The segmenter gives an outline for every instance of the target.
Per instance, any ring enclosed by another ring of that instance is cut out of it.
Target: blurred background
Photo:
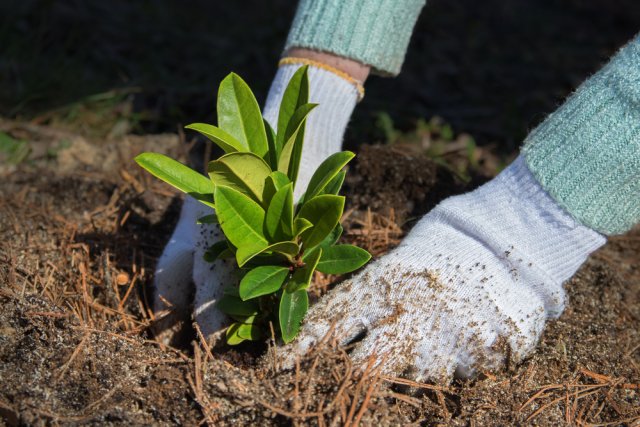
[[[185,124],[197,121],[214,122],[215,93],[219,82],[230,70],[239,73],[255,91],[259,101],[263,104],[296,7],[296,0],[272,0],[216,1],[212,0],[170,1],[1,0],[0,5],[0,117],[66,128],[97,138],[129,133],[175,132]],[[373,77],[367,84],[367,96],[357,109],[345,142],[350,149],[361,143],[395,143],[399,140],[424,140],[425,135],[448,141],[463,133],[469,136],[464,147],[488,147],[501,156],[512,156],[526,134],[640,29],[640,3],[636,0],[457,0],[431,0],[423,11],[413,36],[402,74],[396,79]]]

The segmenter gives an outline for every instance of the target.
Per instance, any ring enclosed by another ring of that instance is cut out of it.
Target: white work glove
[[[157,264],[154,281],[154,312],[161,317],[154,327],[155,335],[161,342],[172,344],[177,332],[185,322],[189,322],[192,308],[197,323],[207,339],[227,325],[227,317],[217,309],[216,304],[221,297],[224,287],[237,282],[233,272],[233,260],[218,260],[213,263],[205,262],[202,256],[210,246],[223,238],[218,224],[196,225],[198,219],[213,212],[212,209],[186,196],[179,221],[171,238]],[[346,126],[357,101],[358,93],[356,85],[327,70],[310,66],[308,70],[310,102],[320,104],[308,117],[305,133],[305,139],[298,180],[295,189],[296,200],[301,196],[315,170],[327,157],[341,150],[342,140]],[[265,118],[272,126],[276,124],[279,107],[285,89],[299,65],[291,64],[280,67],[272,84],[263,113]]]
[[[455,374],[466,378],[479,370],[497,368],[508,356],[517,363],[535,347],[547,319],[558,317],[563,310],[565,297],[562,283],[570,278],[591,252],[605,243],[605,237],[573,220],[540,186],[528,169],[521,157],[493,180],[473,192],[445,200],[419,222],[397,248],[330,292],[309,310],[299,335],[293,343],[277,350],[285,366],[291,366],[297,356],[305,354],[334,327],[331,334],[342,346],[365,335],[354,347],[351,356],[361,367],[371,357],[384,362],[381,372],[421,380],[447,381]]]

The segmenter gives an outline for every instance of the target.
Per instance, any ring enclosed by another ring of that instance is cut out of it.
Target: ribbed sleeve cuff
[[[583,224],[606,235],[623,234],[640,221],[640,34],[617,53],[606,66],[582,85],[556,112],[551,115],[527,137],[523,151],[528,167],[551,196],[574,217]]]
[[[358,61],[371,66],[376,74],[389,75],[397,75],[400,71],[415,23],[426,0],[348,0],[300,0],[285,48],[298,47],[328,52]]]

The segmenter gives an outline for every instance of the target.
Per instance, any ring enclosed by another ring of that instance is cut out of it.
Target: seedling
[[[226,239],[211,245],[204,257],[209,263],[222,258],[234,258],[241,278],[238,286],[227,286],[218,307],[235,321],[226,331],[226,343],[234,345],[246,340],[256,340],[267,335],[270,321],[277,325],[283,341],[287,343],[295,338],[308,308],[308,288],[315,270],[330,274],[344,274],[362,267],[371,257],[367,251],[352,245],[336,244],[342,233],[340,222],[346,199],[338,194],[345,178],[344,168],[355,155],[348,151],[336,153],[325,160],[314,173],[304,194],[298,202],[294,202],[294,190],[299,170],[307,115],[317,106],[308,102],[308,84],[307,67],[302,67],[294,74],[285,91],[280,107],[276,132],[263,118],[257,102],[249,87],[238,75],[231,73],[221,82],[217,102],[218,126],[200,123],[191,124],[186,128],[198,131],[220,147],[226,154],[208,164],[207,170],[209,178],[166,156],[155,153],[144,153],[136,157],[137,163],[152,174],[214,209],[215,213],[199,219],[199,223],[219,223]]]

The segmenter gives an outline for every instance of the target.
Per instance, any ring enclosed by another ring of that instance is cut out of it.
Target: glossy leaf
[[[238,258],[241,250],[245,252],[253,250],[260,250],[269,245],[263,234],[263,226],[265,213],[261,206],[245,195],[229,187],[218,186],[215,190],[216,210],[220,225],[226,237],[238,250],[235,256]]]
[[[217,302],[217,307],[224,313],[231,316],[240,316],[247,317],[256,315],[259,311],[259,307],[256,301],[244,301],[240,298],[235,296],[225,295]]]
[[[341,196],[329,195],[320,195],[311,199],[303,205],[297,217],[306,219],[314,225],[301,234],[301,238],[306,248],[309,249],[321,243],[337,225],[343,212],[345,198]]]
[[[343,232],[343,228],[341,224],[339,223],[338,223],[331,232],[319,245],[320,247],[325,248],[335,245],[341,236]]]
[[[304,104],[295,111],[285,133],[284,145],[278,161],[278,170],[287,174],[289,180],[295,184],[299,168],[304,139],[304,128],[307,116],[318,104]]]
[[[264,252],[264,250],[268,247],[268,243],[265,245],[261,245],[244,246],[237,249],[235,255],[237,263],[239,267],[243,267],[251,260],[255,257]]]
[[[299,332],[301,324],[308,309],[308,296],[306,290],[300,290],[290,293],[285,290],[282,293],[279,306],[279,322],[283,341],[287,343],[291,342]]]
[[[209,162],[207,170],[212,181],[215,186],[222,186],[229,187],[250,197],[256,202],[261,203],[264,191],[266,178],[271,174],[271,170],[264,160],[252,153],[242,153],[238,152],[225,155],[214,161]]]
[[[241,343],[246,340],[239,335],[239,329],[243,324],[239,322],[235,322],[228,327],[226,331],[226,341],[228,345],[237,345]]]
[[[275,187],[276,191],[285,186],[291,182],[286,174],[279,171],[275,171],[270,174],[270,178],[274,184],[274,189]]]
[[[330,233],[325,237],[321,243],[317,245],[314,249],[305,253],[303,259],[305,262],[309,259],[316,254],[319,249],[325,249],[333,245],[338,241],[341,236],[343,232],[343,228],[339,222]]]
[[[312,110],[318,106],[318,104],[312,103],[306,103],[301,105],[295,110],[291,116],[290,120],[284,132],[283,139],[284,144],[288,143],[292,137],[302,126],[307,117]]]
[[[253,324],[241,322],[236,322],[229,326],[226,332],[226,336],[227,344],[232,345],[236,345],[246,340],[250,340],[254,341],[259,339],[263,336],[258,326]]]
[[[295,139],[290,158],[287,174],[289,178],[293,183],[295,188],[297,181],[302,154],[307,116],[318,104],[305,104],[296,111],[292,117],[290,124],[295,124],[295,120],[300,119],[300,123],[295,132]]]
[[[278,291],[289,274],[289,268],[278,266],[261,266],[253,269],[244,276],[240,283],[239,290],[240,298],[245,301],[257,297],[270,294]]]
[[[265,229],[267,238],[271,241],[279,241],[289,239],[293,237],[293,184],[290,183],[276,192],[272,198],[266,212],[265,223]]]
[[[213,207],[213,201],[212,194],[214,189],[211,181],[201,174],[186,166],[164,155],[156,153],[143,153],[135,157],[135,161],[143,168],[158,178],[180,190],[190,195],[208,206]]]
[[[268,151],[265,157],[265,162],[266,160],[272,170],[276,170],[278,163],[278,149],[276,145],[276,139],[277,137],[275,132],[271,126],[266,119],[263,119],[266,132],[268,147]]]
[[[262,200],[263,199],[264,203],[268,204],[271,200],[275,193],[283,187],[290,183],[287,175],[279,171],[275,171],[270,174],[265,183],[265,187]]]
[[[284,255],[290,259],[294,258],[299,253],[300,249],[299,245],[295,242],[291,241],[284,241],[273,244],[266,248],[265,252],[271,251],[271,252],[280,254]]]
[[[249,148],[239,141],[232,135],[217,127],[209,124],[201,123],[194,123],[184,127],[187,129],[195,130],[205,136],[210,140],[221,148],[225,153],[242,152],[249,151]]]
[[[230,73],[220,84],[217,101],[218,127],[230,134],[245,146],[249,148],[251,152],[262,158],[267,153],[268,145],[266,133],[260,109],[254,95],[246,83],[236,73]]]
[[[313,224],[309,221],[303,218],[296,218],[294,221],[294,236],[297,237],[305,231],[313,226]]]
[[[356,270],[364,265],[370,260],[371,256],[367,251],[356,246],[344,244],[332,246],[325,248],[317,266],[317,270],[327,274],[345,274]]]
[[[319,195],[331,181],[346,165],[355,155],[355,154],[349,151],[343,151],[332,155],[322,162],[313,175],[308,185],[304,201],[305,200],[310,200],[317,195]]]
[[[258,325],[243,322],[238,328],[237,335],[241,338],[248,340],[255,341],[260,339],[263,335]]]
[[[346,171],[342,170],[333,178],[319,194],[329,194],[338,195],[344,182],[346,175]]]
[[[303,267],[297,268],[288,283],[286,289],[287,292],[291,292],[303,289],[307,289],[310,285],[313,274],[322,255],[323,250],[319,248],[311,252],[311,254],[304,260],[305,264]]]
[[[247,250],[247,251],[238,250],[237,258],[238,264],[241,267],[245,265],[257,256],[262,254],[269,253],[269,252],[279,254],[286,257],[290,262],[298,254],[300,249],[298,243],[291,241],[285,241],[281,242],[278,242],[268,246],[251,251]]]
[[[277,145],[280,151],[286,141],[285,136],[287,129],[293,115],[297,109],[303,105],[308,103],[309,94],[308,71],[308,66],[303,66],[298,69],[291,78],[283,95],[280,106],[277,126],[278,132]]]

